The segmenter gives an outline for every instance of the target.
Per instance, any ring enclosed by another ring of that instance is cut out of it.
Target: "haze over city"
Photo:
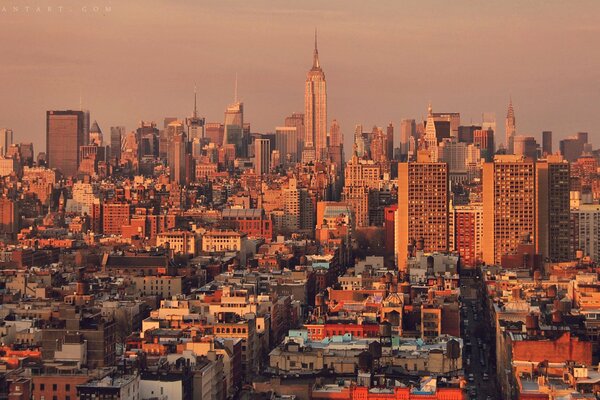
[[[314,28],[319,30],[320,57],[328,80],[328,116],[339,121],[349,151],[355,125],[398,124],[401,118],[425,118],[430,100],[435,111],[460,112],[463,124],[480,122],[482,112],[495,112],[497,121],[503,121],[510,95],[514,102],[518,133],[534,135],[539,141],[541,130],[553,130],[555,141],[579,131],[588,131],[591,143],[598,144],[595,120],[600,102],[600,3],[593,1],[560,2],[522,1],[483,2],[469,1],[370,2],[360,1],[126,1],[106,1],[82,6],[81,2],[39,1],[42,11],[25,11],[26,1],[2,4],[0,31],[3,66],[0,76],[0,125],[13,127],[16,139],[33,141],[38,151],[45,148],[45,111],[49,109],[79,109],[81,96],[83,106],[103,128],[118,124],[134,130],[140,120],[162,121],[165,116],[187,117],[193,108],[193,85],[198,84],[198,109],[208,121],[222,121],[224,108],[233,100],[235,74],[239,80],[239,98],[245,102],[246,121],[251,122],[253,131],[272,132],[291,111],[302,112],[305,71],[310,66]]]

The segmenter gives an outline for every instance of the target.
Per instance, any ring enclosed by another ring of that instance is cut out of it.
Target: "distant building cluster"
[[[0,399],[203,399],[409,399],[413,400],[512,399],[594,399],[600,392],[598,333],[600,310],[600,188],[599,151],[592,148],[584,131],[562,140],[554,150],[552,132],[543,131],[541,147],[532,135],[518,132],[512,98],[508,107],[503,141],[493,113],[483,113],[481,123],[464,125],[459,112],[435,112],[429,103],[426,118],[401,120],[398,133],[393,124],[354,127],[352,148],[346,161],[341,121],[328,118],[327,87],[315,37],[313,60],[305,82],[304,113],[290,113],[272,132],[256,133],[244,115],[244,104],[236,93],[221,122],[210,122],[198,113],[196,90],[191,117],[140,122],[132,131],[122,126],[101,127],[88,110],[49,110],[46,114],[46,148],[35,156],[32,143],[18,143],[12,129],[0,128]]]

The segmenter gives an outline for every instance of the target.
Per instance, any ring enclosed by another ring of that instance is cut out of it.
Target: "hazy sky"
[[[221,0],[119,0],[48,0],[44,1],[0,0],[0,127],[13,127],[16,141],[34,141],[37,152],[45,148],[45,110],[79,108],[79,97],[107,136],[110,125],[123,125],[132,130],[140,120],[155,120],[160,126],[164,116],[186,117],[192,111],[194,82],[199,86],[198,111],[210,121],[222,121],[224,109],[233,98],[235,73],[239,75],[239,96],[245,102],[246,118],[256,132],[272,131],[292,111],[302,112],[305,75],[311,64],[314,28],[318,28],[320,60],[328,83],[328,116],[339,120],[348,145],[356,124],[385,126],[391,120],[398,129],[401,118],[422,118],[431,100],[434,111],[459,111],[464,124],[480,122],[482,111],[496,112],[498,125],[497,142],[503,142],[506,107],[511,94],[515,108],[518,133],[539,136],[542,130],[554,130],[555,140],[578,131],[588,131],[595,145],[599,145],[600,85],[600,1],[417,1],[317,0],[313,1]]]

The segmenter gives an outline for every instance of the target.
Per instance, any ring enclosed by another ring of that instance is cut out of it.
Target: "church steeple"
[[[313,70],[322,68],[320,66],[318,54],[317,39],[317,30],[315,27],[315,39],[313,57],[313,63],[312,68]]]

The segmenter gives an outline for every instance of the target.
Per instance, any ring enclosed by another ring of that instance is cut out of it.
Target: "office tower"
[[[89,139],[88,143],[91,145],[102,146],[103,142],[103,137],[102,132],[97,122],[98,121],[94,121],[90,129],[89,135]]]
[[[304,114],[300,113],[292,113],[292,115],[285,118],[284,126],[289,127],[295,127],[296,129],[298,141],[298,148],[297,153],[298,157],[298,161],[300,161],[304,146],[305,135]]]
[[[535,233],[535,161],[512,155],[497,155],[492,162],[485,163],[483,169],[483,199],[484,215],[483,260],[488,264],[500,264],[502,256],[513,253],[526,237],[531,238]]]
[[[478,129],[485,129],[483,130],[490,129],[496,132],[496,127],[497,129],[496,122],[496,114],[493,112],[484,112],[482,115],[482,121],[481,128]]]
[[[409,243],[413,251],[416,243],[419,243],[419,248],[426,252],[439,251],[444,252],[448,250],[449,187],[447,163],[440,163],[430,162],[425,156],[415,162],[402,163],[398,164],[398,208],[396,218],[396,262],[401,272],[406,272],[406,262],[409,255]]]
[[[542,134],[542,155],[548,155],[552,154],[552,131],[543,131]]]
[[[410,150],[410,139],[413,138],[416,140],[416,124],[414,119],[402,119],[400,127],[400,151],[401,155],[408,155]]]
[[[77,173],[79,166],[79,147],[85,144],[86,141],[84,127],[84,111],[76,111],[68,110],[66,111],[47,111],[46,118],[46,155],[49,168],[55,168],[61,172],[65,177],[74,177]]]
[[[187,161],[187,141],[185,133],[181,131],[179,131],[169,138],[169,143],[168,162],[170,174],[170,181],[184,186],[187,181],[187,173],[186,169]]]
[[[425,144],[426,148],[432,151],[437,148],[438,140],[438,135],[437,131],[434,117],[431,104],[429,104],[428,109],[428,116],[425,122],[425,136],[424,134]],[[449,137],[449,123],[447,129],[448,127],[447,133],[448,133],[447,137]],[[444,135],[440,132],[440,136]]]
[[[469,126],[459,126],[458,131],[458,140],[459,142],[463,142],[469,144],[473,143],[475,130],[481,130],[482,126],[471,125]],[[484,128],[484,130],[490,129],[492,128]]]
[[[276,127],[275,132],[276,137],[275,141],[276,145],[276,149],[279,153],[281,162],[285,167],[290,166],[299,161],[298,152],[298,133],[296,127],[288,126]]]
[[[579,132],[575,135],[562,140],[559,142],[560,150],[561,155],[569,162],[573,162],[581,156],[584,151],[584,147],[588,142],[588,137],[587,132]]]
[[[369,136],[370,138],[369,142],[370,142],[369,150],[372,161],[378,162],[386,160],[386,153],[385,155],[386,147],[386,136],[381,128],[374,126]]]
[[[506,148],[508,154],[514,154],[514,137],[516,133],[516,122],[514,110],[512,102],[512,99],[510,99],[507,115],[505,122],[505,126]]]
[[[428,110],[428,117],[425,123],[425,133],[430,149],[433,142],[433,136],[435,136],[436,141],[436,145],[444,139],[449,137],[458,138],[458,129],[460,125],[460,113],[433,113],[432,108],[430,103]]]
[[[197,139],[202,139],[205,135],[204,129],[205,123],[205,118],[198,117],[197,108],[197,91],[195,86],[194,91],[194,107],[193,111],[192,116],[186,119],[187,132],[187,136],[188,140],[192,142]]]
[[[171,144],[174,137],[179,134],[184,133],[184,126],[182,122],[178,120],[174,120],[169,123],[164,130],[160,131],[159,138],[159,149],[158,156],[162,159],[168,159],[169,157]]]
[[[223,143],[224,137],[224,125],[220,123],[205,123],[205,137],[209,139],[210,143],[219,144]]]
[[[358,124],[355,126],[354,139],[354,151],[360,159],[366,155],[368,155],[370,142],[369,144],[368,141],[367,136],[363,134],[363,128],[362,124]]]
[[[388,160],[392,160],[393,158],[394,144],[394,128],[392,122],[390,122],[387,127],[386,132],[386,156]]]
[[[22,160],[22,164],[30,167],[33,165],[34,157],[34,150],[33,143],[29,142],[30,143],[21,143],[20,146]]]
[[[5,156],[8,149],[13,143],[13,133],[12,129],[11,129],[4,128],[0,129],[0,156]]]
[[[438,162],[446,162],[448,165],[448,171],[450,180],[457,183],[465,181],[468,179],[467,161],[467,144],[462,142],[458,142],[453,138],[446,138],[438,145]]]
[[[161,145],[159,135],[159,131],[154,122],[141,121],[139,126],[136,131],[137,138],[139,145],[139,156],[140,160],[144,158],[153,159],[160,156],[160,147]],[[169,124],[177,123],[181,126],[181,122],[172,122]]]
[[[245,157],[247,154],[247,150],[244,145],[244,133],[243,110],[243,103],[238,101],[236,96],[233,103],[227,107],[225,114],[224,131],[223,145],[233,145],[235,149],[235,157]]]
[[[269,139],[262,139],[258,138],[254,140],[254,167],[256,175],[260,176],[268,173],[271,161],[271,144]]]
[[[328,159],[338,166],[340,171],[344,160],[343,153],[343,137],[340,126],[336,119],[334,119],[331,124],[329,137],[330,137],[328,149]]]
[[[449,250],[458,252],[461,257],[461,264],[470,267],[475,267],[482,256],[483,217],[483,207],[481,203],[472,203],[465,205],[450,205],[449,230]]]
[[[473,133],[473,144],[479,147],[481,151],[481,157],[485,158],[489,162],[493,159],[495,151],[494,135],[494,131],[490,129],[485,130],[481,129],[482,130],[475,130]]]
[[[540,160],[536,163],[536,232],[535,236],[536,250],[543,258],[547,258],[554,262],[567,261],[571,259],[570,248],[570,165],[559,155],[549,155],[546,159]]]
[[[325,75],[320,65],[317,44],[317,36],[315,30],[315,42],[312,69],[308,72],[305,87],[305,128],[306,132],[305,141],[305,151],[314,152],[314,158],[320,160],[326,157],[327,139],[327,96]]]
[[[536,141],[534,137],[521,135],[515,135],[513,138],[513,145],[514,155],[527,157],[536,160],[537,158],[538,146]]]
[[[110,128],[111,133],[110,140],[110,149],[111,157],[117,160],[121,159],[122,144],[126,131],[124,126],[114,126]]]

